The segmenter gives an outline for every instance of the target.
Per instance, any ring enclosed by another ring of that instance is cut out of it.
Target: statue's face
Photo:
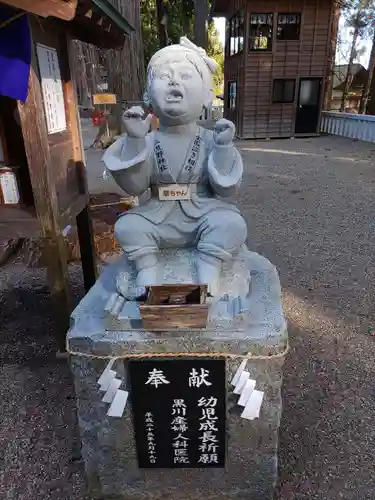
[[[197,120],[201,114],[204,102],[205,90],[203,82],[201,77],[194,65],[183,57],[181,61],[172,61],[158,68],[151,83],[150,92],[151,103],[154,111],[162,123],[169,124],[182,124]]]

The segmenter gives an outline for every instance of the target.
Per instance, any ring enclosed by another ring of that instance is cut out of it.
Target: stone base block
[[[217,306],[211,310],[210,327],[202,331],[164,332],[153,333],[142,330],[111,330],[107,327],[104,305],[116,287],[116,277],[125,265],[124,261],[108,266],[94,287],[81,302],[72,317],[72,327],[68,335],[67,343],[69,350],[79,353],[70,359],[75,383],[82,450],[91,495],[96,498],[126,500],[215,500],[219,499],[254,500],[271,500],[277,477],[278,430],[280,422],[282,402],[281,393],[283,356],[264,359],[250,358],[247,363],[247,369],[256,381],[256,388],[265,393],[259,419],[249,421],[241,417],[242,407],[238,406],[238,396],[234,394],[230,382],[242,359],[228,357],[226,361],[227,391],[227,447],[225,469],[139,469],[133,427],[131,389],[129,382],[127,359],[118,359],[113,367],[123,382],[121,387],[130,391],[129,400],[122,418],[107,417],[108,404],[101,402],[103,394],[99,389],[97,382],[108,361],[79,355],[125,356],[136,353],[209,353],[241,355],[251,352],[255,355],[277,354],[286,351],[287,335],[281,304],[279,279],[275,268],[265,258],[246,250],[245,262],[252,277],[247,310],[231,320],[216,317]]]

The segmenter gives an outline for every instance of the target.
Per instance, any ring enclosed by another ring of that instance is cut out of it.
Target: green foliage
[[[143,41],[144,49],[144,56],[146,67],[151,57],[159,48],[158,32],[157,21],[157,15],[156,4],[155,0],[141,0],[141,24]]]
[[[346,3],[343,13],[345,20],[345,24],[347,27],[352,28],[354,33],[356,31],[359,37],[364,38],[372,34],[374,25],[375,7],[375,0],[351,0]]]
[[[169,43],[178,43],[180,36],[186,36],[193,40],[194,26],[194,0],[164,0],[164,5],[167,17],[167,27]],[[144,48],[145,64],[147,65],[151,57],[160,47],[158,35],[156,0],[141,0],[141,23]],[[219,92],[223,81],[224,59],[224,51],[213,22],[209,23],[208,38],[208,54],[215,59],[219,66],[219,70],[214,77],[215,87],[215,91]]]
[[[208,36],[208,48],[207,52],[209,56],[213,58],[217,63],[219,67],[218,72],[214,75],[215,93],[217,94],[221,92],[224,79],[224,49],[219,37],[218,33],[213,22],[209,23]]]
[[[167,27],[169,43],[177,43],[180,37],[185,35],[192,39],[194,27],[194,0],[164,0],[164,5],[167,17]],[[147,65],[151,57],[160,47],[158,35],[156,0],[141,0],[141,23],[144,47],[145,63]]]

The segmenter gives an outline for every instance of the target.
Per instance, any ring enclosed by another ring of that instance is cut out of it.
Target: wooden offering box
[[[144,329],[152,331],[160,331],[174,329],[197,329],[206,328],[208,316],[208,304],[206,303],[207,293],[207,285],[176,284],[178,285],[169,285],[151,286],[148,290],[147,297],[144,303],[140,304],[140,310]]]

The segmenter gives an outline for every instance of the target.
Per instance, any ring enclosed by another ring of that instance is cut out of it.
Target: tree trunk
[[[210,12],[208,4],[208,0],[195,0],[195,19],[194,34],[195,44],[207,50],[208,42],[208,20]]]
[[[344,87],[340,111],[345,113],[345,104],[347,96],[348,95],[352,79],[352,67],[356,52],[356,45],[359,34],[359,28],[357,24],[354,29],[350,55],[347,71],[344,83]]]
[[[375,67],[375,34],[374,32],[372,43],[372,47],[369,62],[367,79],[361,98],[359,109],[359,114],[363,114],[366,113],[369,98],[372,84]]]
[[[336,1],[333,7],[333,11],[331,27],[330,40],[327,75],[328,75],[325,92],[324,99],[324,109],[328,111],[330,110],[331,106],[334,76],[334,66],[338,35],[339,22],[341,10],[340,6]]]
[[[124,16],[128,19],[136,29],[134,33],[125,37],[123,49],[119,50],[102,50],[97,47],[78,41],[74,42],[79,59],[75,63],[74,72],[78,71],[77,86],[79,92],[80,104],[88,105],[91,100],[91,94],[97,92],[101,81],[101,71],[105,69],[109,92],[115,93],[120,107],[123,100],[138,102],[142,100],[145,79],[144,56],[140,17],[140,0],[111,0],[111,4]]]
[[[117,95],[117,102],[128,101],[132,101],[136,102],[142,100],[144,85],[144,59],[143,46],[140,17],[140,0],[112,0],[112,2],[122,15],[135,27],[136,31],[130,35],[125,36],[124,45],[121,51],[115,50],[105,51],[105,66],[107,70],[109,90]]]
[[[168,45],[168,37],[167,22],[167,18],[164,5],[163,0],[156,0],[157,12],[157,16],[158,28],[160,48],[162,48]]]

